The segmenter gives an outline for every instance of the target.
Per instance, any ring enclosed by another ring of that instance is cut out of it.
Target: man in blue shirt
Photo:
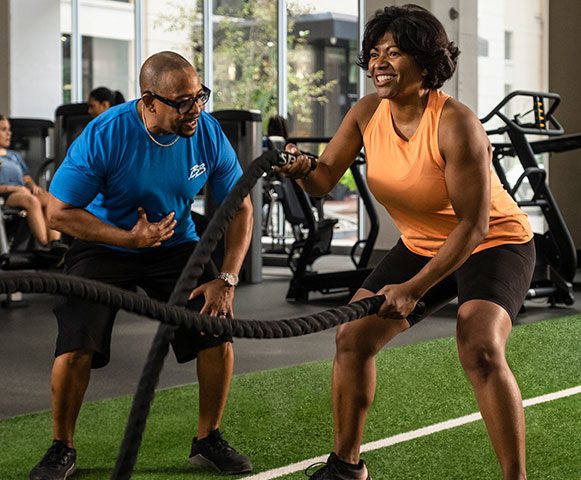
[[[217,121],[202,109],[211,92],[202,84],[194,67],[182,57],[172,52],[161,52],[147,59],[140,72],[141,98],[112,108],[91,122],[72,145],[51,184],[49,210],[51,226],[76,238],[65,258],[65,271],[70,274],[95,279],[133,290],[138,286],[155,298],[167,300],[198,238],[190,213],[194,197],[207,181],[218,201],[222,201],[242,173],[236,155]],[[109,360],[111,333],[116,311],[110,307],[69,298],[63,305],[55,309],[59,330],[52,376],[53,444],[29,476],[31,480],[68,478],[76,469],[76,452],[73,441],[74,427],[89,380],[90,369],[105,366]],[[249,459],[235,451],[220,435],[219,428],[233,371],[232,339],[178,329],[172,345],[179,363],[197,358],[200,409],[197,436],[193,438],[190,463],[209,467],[227,474],[249,472],[252,467]],[[204,303],[200,312],[218,316],[232,316],[234,291],[242,263],[250,242],[252,225],[252,205],[247,197],[226,232],[224,260],[219,274],[208,265],[198,286],[189,297]]]

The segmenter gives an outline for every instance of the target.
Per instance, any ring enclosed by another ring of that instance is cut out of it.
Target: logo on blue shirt
[[[201,175],[206,171],[206,167],[204,163],[203,163],[199,165],[194,165],[190,170],[190,172],[188,180],[190,180],[194,178],[196,178]]]

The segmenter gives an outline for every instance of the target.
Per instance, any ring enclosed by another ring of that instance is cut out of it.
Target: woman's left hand
[[[293,179],[306,179],[311,172],[312,166],[311,158],[300,151],[296,145],[290,143],[285,146],[285,151],[289,152],[297,156],[297,158],[295,162],[291,164],[287,164],[283,166],[274,166],[273,171],[281,174]]]
[[[384,295],[386,299],[380,308],[377,314],[380,318],[389,319],[406,319],[413,311],[419,299],[412,291],[412,289],[405,283],[401,284],[386,285],[376,293],[379,295]]]

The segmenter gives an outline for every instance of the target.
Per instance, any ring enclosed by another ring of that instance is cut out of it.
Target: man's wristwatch
[[[217,278],[222,280],[230,287],[235,287],[237,286],[239,282],[239,278],[237,274],[232,273],[220,272],[217,277]]]

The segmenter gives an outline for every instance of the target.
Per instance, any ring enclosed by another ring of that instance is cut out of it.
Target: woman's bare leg
[[[332,383],[332,391],[335,434],[335,453],[343,461],[354,464],[358,463],[360,449],[367,412],[373,401],[376,382],[375,355],[388,341],[409,327],[406,320],[386,320],[373,315],[338,327],[336,337],[336,353],[333,366]],[[354,301],[376,295],[372,292],[361,288],[351,300]]]
[[[525,449],[525,421],[521,395],[518,385],[505,357],[505,348],[512,326],[508,313],[497,304],[482,300],[471,300],[461,305],[458,313],[457,342],[460,361],[471,383],[492,444],[502,468],[504,480],[526,480]]]
[[[27,214],[27,221],[32,234],[41,245],[46,246],[48,243],[47,226],[40,201],[33,194],[16,192],[10,195],[6,201],[6,205],[26,210]]]

